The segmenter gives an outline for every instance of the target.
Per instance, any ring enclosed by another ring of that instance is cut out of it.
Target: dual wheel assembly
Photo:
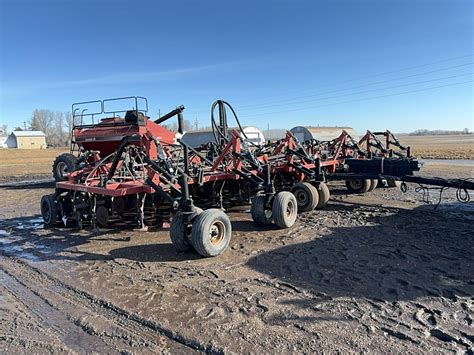
[[[252,218],[256,224],[263,226],[270,225],[273,221],[279,228],[290,228],[295,222],[297,217],[297,213],[302,212],[306,212],[321,208],[325,206],[329,200],[330,194],[328,187],[324,182],[317,183],[316,186],[308,182],[301,182],[294,185],[291,192],[285,191],[279,193],[273,197],[262,195],[255,196],[252,202],[251,211]]]
[[[196,206],[194,215],[189,215],[180,211],[173,219],[170,228],[170,237],[173,244],[176,249],[181,252],[187,252],[194,249],[200,255],[206,257],[212,257],[221,254],[228,246],[230,242],[232,234],[232,226],[229,218],[221,209],[208,209],[204,211]]]
[[[353,179],[349,180],[346,180],[346,186],[349,192],[354,193],[365,193],[373,191],[377,186],[378,184],[378,179]]]
[[[311,211],[315,209],[320,209],[324,207],[328,202],[330,197],[330,192],[328,186],[323,182],[315,183],[314,185],[308,182],[301,182],[294,185],[292,189],[292,193],[294,194],[297,201],[298,208],[298,212],[307,212]]]

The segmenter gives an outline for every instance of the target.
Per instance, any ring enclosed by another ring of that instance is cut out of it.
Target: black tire
[[[197,253],[205,257],[212,257],[221,254],[228,246],[230,242],[232,234],[232,227],[229,217],[222,211],[218,209],[208,209],[197,216],[193,222],[191,237],[191,243]]]
[[[349,180],[346,180],[346,186],[350,193],[364,193],[368,192],[368,191],[371,186],[371,180],[369,179],[353,179]]]
[[[273,219],[272,211],[265,208],[267,196],[263,195],[257,195],[252,199],[251,212],[252,218],[254,222],[258,225],[263,226],[267,226],[271,224]]]
[[[109,212],[107,208],[105,206],[101,205],[96,208],[95,217],[98,225],[102,227],[106,227],[108,223],[109,219]]]
[[[324,207],[328,202],[330,197],[330,192],[328,187],[327,186],[324,182],[320,182],[317,188],[317,190],[319,195],[319,199],[316,209],[320,209]]]
[[[292,193],[293,193],[296,199],[298,208],[298,212],[304,212],[311,211],[315,209],[319,202],[319,195],[318,191],[314,186],[307,182],[301,182],[294,185],[292,189]]]
[[[277,226],[281,228],[289,228],[294,225],[297,217],[298,207],[296,197],[290,192],[285,191],[277,194],[274,199],[272,205],[272,212],[274,221]]]
[[[77,168],[77,158],[73,155],[69,153],[65,153],[58,156],[55,160],[53,164],[53,176],[56,182],[61,181],[67,181],[67,175],[73,171]]]
[[[58,220],[58,208],[56,202],[54,193],[49,195],[46,195],[42,197],[41,202],[41,212],[44,222],[45,226],[52,226],[56,224]]]
[[[178,252],[186,252],[192,250],[191,240],[192,223],[186,223],[186,216],[181,213],[177,213],[173,219],[170,228],[170,238],[173,245]],[[195,207],[198,214],[202,213],[202,209]]]
[[[396,180],[392,178],[388,178],[390,179],[387,179],[387,186],[390,188],[400,188],[402,183],[401,181]]]
[[[368,191],[366,192],[372,192],[377,187],[378,183],[378,179],[371,179],[370,181],[370,185]]]

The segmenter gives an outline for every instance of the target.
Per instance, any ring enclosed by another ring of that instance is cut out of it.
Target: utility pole
[[[196,116],[195,121],[195,130],[198,130],[199,128],[198,118]]]
[[[26,132],[27,128],[26,125],[26,121],[22,122],[24,123],[24,129]]]

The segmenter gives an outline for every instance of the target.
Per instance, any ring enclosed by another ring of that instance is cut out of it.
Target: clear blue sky
[[[208,125],[210,104],[219,97],[232,103],[244,123],[266,128],[290,128],[296,125],[350,125],[359,130],[389,128],[396,132],[407,132],[418,128],[439,129],[473,129],[473,2],[469,0],[428,0],[226,1],[120,1],[0,0],[1,46],[1,67],[0,121],[11,129],[27,120],[35,108],[68,111],[72,102],[117,96],[140,95],[149,97],[151,117],[183,103],[187,108],[185,117],[193,122],[197,118],[201,126]]]

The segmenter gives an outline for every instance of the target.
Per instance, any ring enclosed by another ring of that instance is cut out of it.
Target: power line
[[[465,55],[443,59],[441,60],[402,68],[380,73],[374,74],[352,79],[345,80],[337,82],[320,85],[318,87],[314,87],[301,90],[294,90],[279,94],[266,97],[269,98],[278,97],[294,93],[297,93],[309,91],[325,87],[338,85],[367,79],[396,73],[410,70],[425,67],[456,60],[474,56],[473,54],[469,54]]]
[[[283,104],[277,104],[266,107],[288,106],[293,105],[304,103],[313,102],[343,97],[361,94],[372,92],[397,88],[408,86],[423,84],[425,83],[449,79],[464,76],[471,75],[474,73],[472,72],[466,73],[455,75],[444,77],[409,83],[386,87],[379,88],[368,90],[356,92],[352,92],[347,94],[324,97],[319,99],[306,100],[289,103]],[[238,111],[247,111],[251,109],[242,109]]]
[[[287,99],[278,100],[271,102],[262,103],[250,105],[236,106],[240,110],[245,110],[251,107],[266,106],[275,103],[298,100],[309,97],[313,97],[327,94],[337,92],[345,91],[357,88],[369,86],[392,81],[400,80],[412,77],[429,74],[433,73],[465,66],[473,64],[473,62],[463,64],[454,66],[453,66],[416,74],[414,74],[402,77],[389,79],[371,83],[343,89],[333,90],[328,92],[320,93]],[[369,78],[381,76],[405,71],[437,64],[474,56],[470,54],[445,59],[433,62],[421,64],[414,66],[406,67],[381,73],[366,76],[355,79],[346,80],[330,84],[320,85],[319,88],[357,81]],[[193,111],[193,114],[198,113],[208,113],[207,108],[206,109]],[[285,94],[278,94],[280,95],[269,96],[268,98],[281,96]],[[294,92],[299,92],[311,90],[310,88],[305,90],[293,91]]]
[[[319,108],[330,106],[343,104],[370,100],[406,94],[417,92],[425,91],[434,89],[447,87],[469,83],[473,82],[474,80],[470,80],[468,81],[460,82],[443,85],[413,90],[402,92],[376,96],[358,99],[339,102],[316,106],[287,110],[258,114],[250,116],[243,116],[243,118],[250,118],[270,115],[283,113],[290,112],[301,111]]]
[[[247,109],[253,107],[272,106],[276,103],[298,100],[300,99],[319,96],[332,93],[350,90],[370,86],[389,82],[406,79],[413,77],[425,75],[447,70],[458,68],[470,65],[472,65],[474,62],[466,63],[460,65],[452,66],[435,70],[419,73],[413,74],[406,76],[379,81],[357,86],[325,92],[293,98],[273,101],[265,103],[257,104],[252,105],[240,106],[239,110]]]

